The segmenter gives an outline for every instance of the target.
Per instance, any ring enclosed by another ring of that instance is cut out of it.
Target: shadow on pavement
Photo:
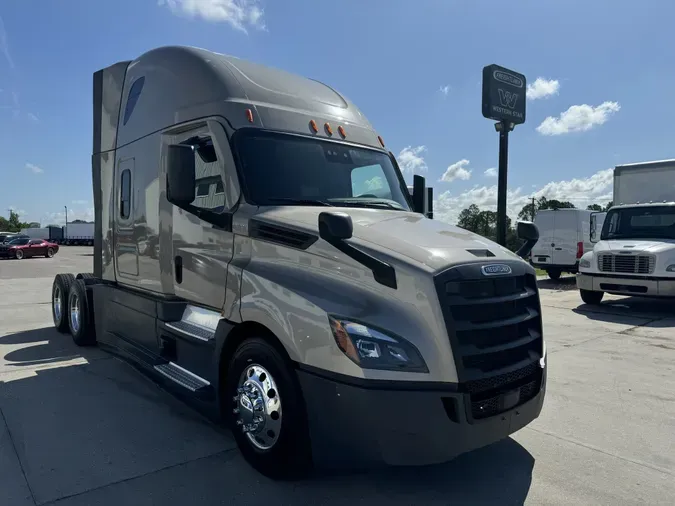
[[[5,346],[12,349],[4,354],[5,366],[20,367],[33,366],[71,360],[81,356],[71,343],[69,336],[60,334],[52,327],[44,328],[25,331],[0,337],[0,351],[6,351]],[[22,344],[28,345],[21,348]]]
[[[582,304],[571,310],[575,313],[585,316],[590,319],[606,322],[617,323],[622,323],[622,319],[629,318],[641,318],[649,320],[648,326],[662,328],[675,327],[675,300],[638,297],[621,297],[623,298],[606,300],[598,305]]]
[[[463,456],[447,464],[418,468],[392,468],[360,473],[320,473],[308,480],[298,483],[274,482],[261,476],[247,465],[236,450],[230,434],[167,393],[127,364],[97,349],[77,349],[67,336],[47,328],[0,337],[0,344],[12,348],[26,343],[27,347],[12,350],[3,358],[15,365],[65,361],[74,356],[99,357],[84,364],[47,367],[35,370],[27,367],[29,375],[0,374],[0,435],[4,429],[3,418],[14,445],[5,445],[0,451],[0,463],[9,461],[5,454],[12,451],[16,470],[1,466],[0,487],[10,497],[22,498],[11,504],[43,504],[58,500],[60,506],[93,505],[217,504],[274,505],[288,504],[339,505],[352,503],[372,505],[523,504],[530,489],[534,459],[525,448],[511,438]],[[29,487],[16,477],[24,473]],[[24,503],[27,489],[33,497]]]

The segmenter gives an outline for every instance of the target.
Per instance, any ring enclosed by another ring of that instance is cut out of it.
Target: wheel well
[[[227,336],[219,357],[218,372],[219,377],[218,379],[220,390],[222,393],[227,373],[227,366],[233,354],[239,345],[248,338],[255,337],[261,338],[277,349],[288,362],[292,363],[289,355],[285,348],[274,333],[264,325],[256,322],[249,321],[238,324],[233,328]]]

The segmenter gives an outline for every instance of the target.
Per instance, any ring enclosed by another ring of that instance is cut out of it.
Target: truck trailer
[[[580,261],[577,284],[582,300],[588,304],[600,304],[605,293],[634,296],[665,297],[675,297],[675,159],[616,166],[614,170],[613,195],[613,205],[606,214],[601,227],[592,214],[591,229],[593,250],[583,255]]]
[[[503,439],[538,418],[544,401],[547,369],[539,296],[534,269],[518,255],[475,234],[427,217],[425,178],[415,175],[412,197],[394,156],[357,106],[330,87],[316,81],[233,57],[196,48],[172,46],[153,49],[134,60],[117,63],[94,73],[94,130],[92,167],[95,213],[93,273],[58,274],[53,281],[52,308],[54,325],[81,346],[97,344],[134,363],[165,386],[230,428],[245,459],[263,474],[277,478],[303,477],[313,467],[432,464]],[[525,243],[519,254],[525,256],[538,237],[535,225],[522,221],[517,227]]]

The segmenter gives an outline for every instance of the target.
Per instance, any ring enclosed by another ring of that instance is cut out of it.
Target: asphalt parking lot
[[[97,349],[81,349],[52,328],[50,294],[54,273],[91,271],[91,248],[64,247],[54,259],[1,260],[0,270],[0,504],[10,506],[55,504],[66,506],[85,505],[225,504],[230,505],[429,505],[472,504],[591,505],[675,504],[675,303],[614,297],[593,309],[582,305],[571,278],[555,282],[540,281],[549,361],[548,390],[542,417],[509,439],[442,465],[423,468],[399,468],[367,473],[322,475],[304,483],[276,483],[262,477],[245,465],[227,431],[212,424],[121,361]]]

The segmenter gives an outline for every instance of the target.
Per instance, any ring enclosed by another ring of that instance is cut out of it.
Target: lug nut
[[[240,412],[241,411],[237,408],[236,408],[232,410],[233,414],[239,414]]]
[[[243,425],[243,421],[239,419],[236,421],[236,425],[241,426]]]

